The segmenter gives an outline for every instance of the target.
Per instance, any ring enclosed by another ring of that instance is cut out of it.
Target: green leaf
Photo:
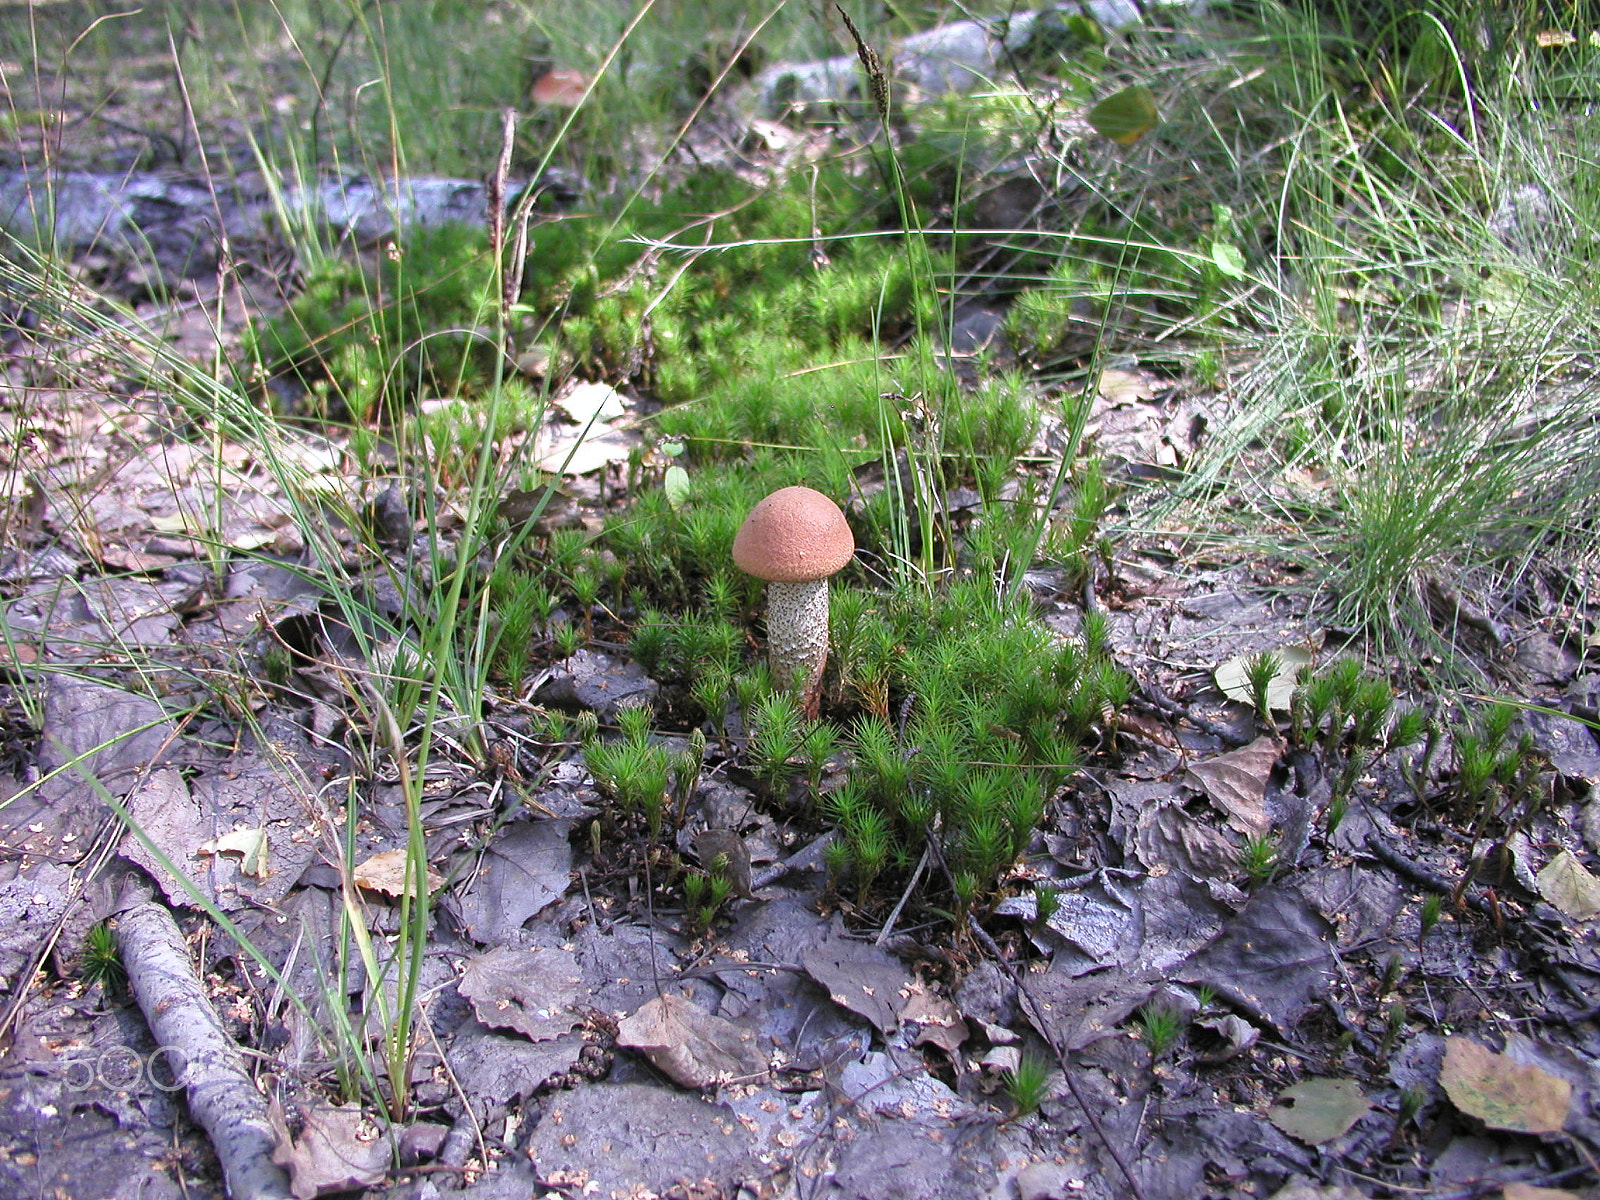
[[[1245,275],[1245,258],[1238,246],[1228,242],[1216,241],[1211,244],[1211,260],[1224,275],[1234,279],[1243,279]]]
[[[1158,123],[1159,118],[1154,95],[1148,85],[1136,84],[1125,88],[1104,99],[1090,109],[1086,115],[1087,122],[1101,135],[1122,145],[1130,145]]]
[[[691,487],[689,473],[681,466],[674,464],[667,467],[664,477],[663,486],[669,504],[675,510],[681,507],[688,499]]]
[[[1106,44],[1107,38],[1104,30],[1097,21],[1084,14],[1075,13],[1066,17],[1064,24],[1066,29],[1079,41],[1090,46],[1101,47]]]

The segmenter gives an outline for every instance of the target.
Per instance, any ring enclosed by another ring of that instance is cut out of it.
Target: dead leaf
[[[268,1114],[279,1141],[272,1154],[273,1162],[290,1170],[291,1190],[297,1200],[309,1200],[325,1192],[341,1192],[382,1182],[386,1177],[390,1159],[389,1146],[378,1129],[364,1120],[360,1104],[300,1109],[304,1122],[299,1139],[291,1138],[281,1106],[274,1100]]]
[[[1267,701],[1270,709],[1282,712],[1289,711],[1299,671],[1313,662],[1313,655],[1302,646],[1286,646],[1272,651],[1280,663],[1267,687]],[[1251,653],[1236,656],[1219,665],[1214,672],[1214,680],[1221,691],[1230,699],[1253,707],[1254,700],[1248,681],[1249,662],[1257,655]]]
[[[1186,777],[1229,816],[1229,823],[1247,836],[1263,835],[1270,830],[1271,821],[1265,809],[1265,794],[1269,776],[1283,749],[1273,738],[1261,737],[1248,745],[1190,767]]]
[[[586,1043],[582,1032],[573,1032],[542,1042],[531,1042],[517,1035],[496,1033],[476,1021],[463,1022],[452,1037],[447,1055],[448,1064],[462,1087],[475,1101],[508,1104],[533,1093],[556,1077],[571,1071],[581,1060]]]
[[[554,474],[581,476],[614,463],[625,462],[635,448],[643,445],[642,439],[634,432],[607,427],[591,427],[587,432],[582,428],[557,432],[552,430],[543,446],[537,465],[539,470]]]
[[[202,843],[196,849],[196,854],[205,855],[236,854],[242,858],[241,873],[256,879],[266,879],[270,873],[267,866],[268,842],[266,831],[259,828],[234,830],[217,838]]]
[[[766,1073],[767,1064],[757,1045],[754,1033],[708,1012],[682,996],[668,992],[646,1003],[618,1024],[617,1044],[641,1051],[656,1067],[685,1087],[699,1088]]]
[[[1495,1053],[1471,1039],[1455,1035],[1446,1039],[1446,1052],[1439,1079],[1451,1101],[1459,1110],[1478,1118],[1491,1128],[1528,1133],[1557,1133],[1564,1127],[1571,1094],[1571,1083],[1530,1064],[1515,1063],[1509,1056]]]
[[[1561,1189],[1545,1188],[1523,1183],[1512,1182],[1504,1185],[1503,1190],[1504,1200],[1582,1200],[1577,1193]]]
[[[926,990],[922,985],[916,984],[899,1016],[901,1020],[915,1023],[920,1030],[912,1045],[933,1044],[948,1053],[954,1053],[968,1038],[968,1027],[952,1000]]]
[[[1333,926],[1301,892],[1290,884],[1276,884],[1254,892],[1246,906],[1228,922],[1220,935],[1173,970],[1173,979],[1210,985],[1217,994],[1245,1008],[1253,1019],[1270,1021],[1280,1030],[1292,1030],[1317,996],[1325,992],[1335,973],[1336,961],[1330,948],[1334,939]]]
[[[1254,1046],[1259,1039],[1260,1030],[1234,1013],[1220,1016],[1202,1017],[1194,1021],[1190,1027],[1189,1042],[1195,1048],[1196,1061],[1211,1064],[1226,1062]]]
[[[399,897],[407,889],[407,851],[400,849],[377,852],[355,868],[354,881],[361,888],[380,892],[393,897]],[[429,865],[426,869],[427,888],[430,894],[443,886],[445,879]]]
[[[209,874],[198,860],[195,848],[213,827],[179,771],[173,768],[162,768],[149,772],[125,801],[133,822],[177,871],[184,875],[209,900],[214,900]],[[157,858],[139,837],[129,831],[122,841],[120,855],[148,870],[170,902],[179,904],[194,904],[193,894]]]
[[[900,1011],[910,993],[911,977],[900,963],[878,947],[837,937],[830,937],[805,949],[800,955],[800,964],[812,978],[827,990],[834,1002],[866,1018],[882,1033],[888,1034],[898,1027]]]
[[[1138,858],[1149,869],[1172,867],[1195,879],[1205,880],[1229,877],[1237,868],[1239,850],[1224,831],[1214,825],[1190,815],[1178,803],[1160,803],[1149,806],[1140,816],[1133,837],[1133,847]]]
[[[99,557],[102,564],[116,570],[134,572],[156,572],[175,565],[178,559],[170,555],[138,551],[122,547],[106,546],[101,551]]]
[[[1370,1105],[1355,1082],[1347,1079],[1311,1079],[1284,1089],[1267,1113],[1268,1118],[1284,1132],[1310,1145],[1319,1145],[1342,1136],[1368,1111]]]
[[[465,931],[483,945],[510,942],[526,921],[562,896],[570,883],[572,852],[569,836],[573,822],[566,819],[544,819],[511,824],[501,829],[486,848],[480,868],[464,889],[456,889],[455,899]]]
[[[573,954],[554,948],[519,950],[501,947],[469,959],[457,985],[461,995],[470,1001],[480,1022],[489,1027],[511,1029],[536,1042],[552,1039],[575,1028],[582,1020],[572,1009],[586,992]]]
[[[66,766],[66,777],[78,787],[83,774],[94,775],[115,796],[124,796],[135,786],[141,768],[155,764],[177,739],[177,731],[157,701],[93,681],[52,674],[46,695],[43,728],[40,735],[39,766],[44,775]]]
[[[1600,913],[1600,880],[1583,866],[1579,860],[1566,849],[1561,849],[1536,876],[1539,892],[1566,916],[1578,920],[1586,920]]]
[[[1102,371],[1097,386],[1099,394],[1115,404],[1126,404],[1142,399],[1152,399],[1156,394],[1156,388],[1152,379],[1144,373],[1111,368]]]
[[[554,403],[574,421],[581,425],[606,422],[625,415],[624,398],[617,390],[604,383],[579,383]]]
[[[703,869],[714,875],[720,874],[731,886],[734,896],[745,899],[753,899],[750,853],[742,837],[735,830],[717,829],[703,831],[694,838],[694,849]]]

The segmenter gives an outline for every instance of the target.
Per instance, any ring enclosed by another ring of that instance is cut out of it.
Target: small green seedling
[[[1407,1008],[1403,1001],[1395,1000],[1389,1007],[1385,1016],[1385,1029],[1377,1051],[1376,1060],[1381,1063],[1387,1061],[1398,1037],[1404,1031],[1408,1016]]]
[[[1036,928],[1047,926],[1060,907],[1060,894],[1059,889],[1050,884],[1036,883],[1033,889],[1036,906],[1034,922]]]
[[[1185,1021],[1181,1012],[1171,1004],[1153,999],[1141,1008],[1137,1019],[1139,1036],[1150,1053],[1153,1062],[1161,1058],[1174,1047],[1184,1031]]]
[[[1380,979],[1376,1000],[1381,1003],[1383,999],[1393,991],[1400,981],[1404,968],[1400,955],[1394,954],[1387,959]]]
[[[1431,894],[1423,899],[1419,916],[1419,944],[1437,924],[1442,912],[1442,898],[1437,894]]]
[[[1031,1052],[1023,1052],[1015,1068],[1005,1073],[1004,1080],[1006,1091],[1013,1104],[1015,1117],[1027,1116],[1038,1110],[1049,1094],[1049,1086],[1052,1067],[1048,1060]]]
[[[1271,881],[1279,867],[1279,840],[1268,832],[1247,837],[1240,851],[1239,866],[1252,888],[1263,886]]]
[[[1348,811],[1348,800],[1345,794],[1336,794],[1331,797],[1326,810],[1326,835],[1331,837],[1339,827]]]
[[[88,929],[79,972],[81,978],[87,986],[99,985],[108,993],[120,993],[127,983],[126,969],[120,958],[120,950],[115,930],[104,920]]]
[[[1268,692],[1282,667],[1282,660],[1278,654],[1268,651],[1262,651],[1248,657],[1245,666],[1245,680],[1248,693],[1258,719],[1269,728],[1274,727]]]

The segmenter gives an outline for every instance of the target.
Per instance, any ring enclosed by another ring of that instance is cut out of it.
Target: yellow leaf
[[[1510,1056],[1495,1053],[1467,1037],[1448,1037],[1440,1081],[1453,1104],[1460,1110],[1483,1121],[1490,1128],[1530,1133],[1558,1133],[1564,1127],[1572,1087],[1567,1081],[1536,1066],[1515,1062]]]

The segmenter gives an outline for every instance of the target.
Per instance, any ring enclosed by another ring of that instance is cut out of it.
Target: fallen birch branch
[[[166,907],[147,900],[120,916],[117,937],[131,989],[159,1046],[185,1087],[190,1113],[209,1136],[222,1168],[230,1200],[292,1200],[287,1174],[272,1158],[276,1140],[266,1101],[245,1069],[243,1057],[207,999],[179,929]]]

